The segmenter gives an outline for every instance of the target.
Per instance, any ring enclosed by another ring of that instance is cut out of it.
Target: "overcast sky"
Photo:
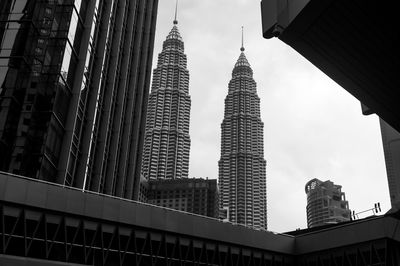
[[[255,0],[180,0],[178,13],[179,29],[184,41],[190,75],[190,83],[189,90],[192,100],[190,130],[191,141],[190,162],[190,177],[218,178],[218,161],[220,157],[220,142],[221,132],[220,125],[223,119],[224,101],[228,91],[228,85],[234,65],[240,54],[241,38],[241,25],[245,28],[244,39],[245,53],[253,70],[259,96],[261,100],[261,118],[264,123],[264,155],[267,162],[267,185],[268,229],[277,232],[283,232],[300,228],[306,228],[306,195],[304,189],[305,183],[314,178],[331,181],[341,185],[352,210],[359,211],[371,208],[375,202],[380,202],[383,210],[387,211],[390,207],[389,195],[378,119],[376,115],[362,116],[359,101],[343,89],[290,47],[277,39],[267,40],[262,37],[260,2]],[[175,0],[159,0],[159,4],[153,65],[156,66],[157,55],[161,52],[162,44],[173,25]]]

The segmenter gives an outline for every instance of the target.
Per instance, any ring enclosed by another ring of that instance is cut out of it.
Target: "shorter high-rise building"
[[[341,186],[335,184],[329,180],[323,181],[317,179],[313,179],[307,183],[305,187],[305,191],[307,195],[307,205],[306,209],[307,213],[307,224],[309,228],[330,224],[334,224],[351,220],[351,213],[348,202],[345,197],[345,193],[341,191]]]
[[[217,180],[213,179],[193,178],[186,178],[182,179],[167,179],[149,180],[147,186],[147,202],[156,205],[205,216],[217,218],[219,214],[218,205],[218,199],[219,195],[218,190]]]
[[[148,181],[141,173],[139,185],[138,194],[137,200],[141,202],[147,203],[148,185],[149,187]]]

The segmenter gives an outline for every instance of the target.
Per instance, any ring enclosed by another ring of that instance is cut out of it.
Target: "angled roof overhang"
[[[262,0],[261,4],[263,31],[264,38],[270,38],[277,37],[293,48],[359,100],[393,127],[400,131],[400,31],[397,3],[393,2],[388,3],[366,0],[356,0],[352,1],[344,0]]]

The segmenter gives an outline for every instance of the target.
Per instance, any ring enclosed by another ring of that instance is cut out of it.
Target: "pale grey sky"
[[[313,178],[329,180],[341,185],[352,210],[360,211],[372,207],[375,202],[381,202],[383,211],[388,211],[390,204],[378,118],[374,116],[363,116],[358,101],[290,47],[277,39],[267,40],[262,38],[260,4],[259,0],[180,0],[178,14],[178,27],[185,43],[190,79],[189,89],[192,101],[190,130],[191,140],[190,165],[190,177],[206,177],[214,179],[218,178],[218,162],[220,155],[220,125],[223,119],[224,101],[228,91],[228,85],[233,67],[240,54],[241,26],[245,28],[244,39],[245,53],[253,70],[259,96],[261,100],[261,118],[264,123],[264,147],[267,164],[267,198],[269,231],[282,232],[306,227],[306,196],[304,189],[305,183]],[[175,5],[175,0],[160,0],[159,4],[153,65],[155,68],[158,53],[162,50],[162,43],[172,27]]]

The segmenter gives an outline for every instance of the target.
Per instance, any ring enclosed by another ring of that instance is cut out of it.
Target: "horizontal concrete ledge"
[[[334,249],[382,239],[390,239],[400,242],[400,230],[398,214],[374,217],[341,224],[323,229],[311,230],[307,229],[299,232],[294,236],[250,229],[240,225],[225,223],[215,219],[137,202],[83,191],[73,188],[64,187],[56,184],[42,182],[5,173],[0,173],[0,201],[7,203],[36,208],[105,221],[121,223],[125,226],[132,226],[142,228],[146,228],[150,230],[175,234],[191,238],[207,240],[283,254],[294,255],[303,255],[315,252]]]
[[[222,242],[285,254],[293,254],[294,244],[294,237],[265,231],[254,230],[240,225],[236,225],[219,221],[219,220],[160,207],[89,192],[85,192],[76,189],[16,176],[5,173],[0,173],[0,200],[6,202],[54,211],[120,223],[155,230]]]
[[[81,266],[84,264],[78,264],[61,262],[57,261],[45,260],[31,258],[15,256],[5,255],[0,254],[0,265],[3,266]]]
[[[387,216],[377,216],[375,217],[368,218],[361,220],[342,224],[329,228],[296,236],[295,241],[295,255],[299,255],[341,247],[353,245],[379,239],[390,239],[400,242],[400,235],[399,220],[393,217]]]

